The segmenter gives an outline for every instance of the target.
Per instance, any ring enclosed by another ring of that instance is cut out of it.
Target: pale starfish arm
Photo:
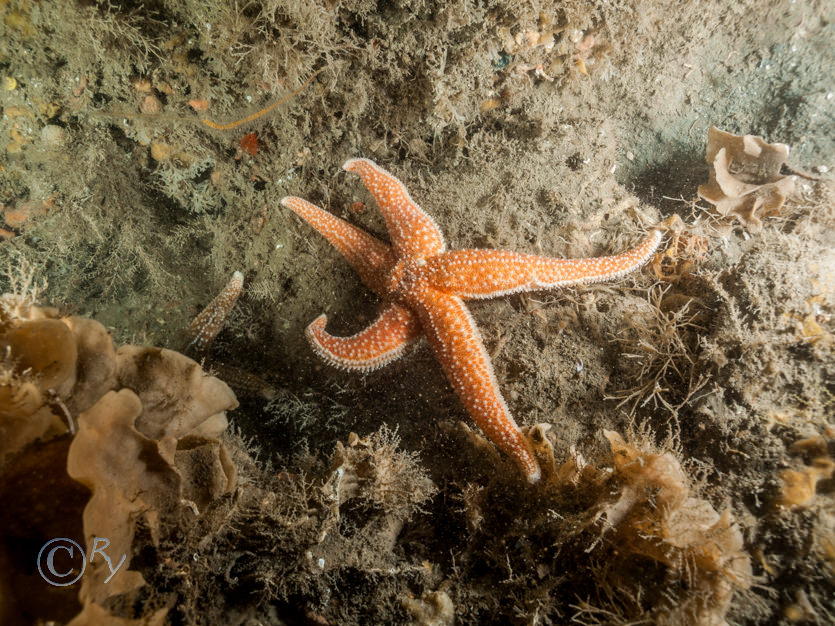
[[[420,323],[413,312],[396,304],[389,304],[384,309],[378,319],[361,332],[349,337],[335,337],[325,331],[327,319],[325,315],[321,315],[307,327],[306,336],[317,354],[334,366],[342,369],[368,372],[381,367],[400,357],[407,347],[420,337],[421,333]]]
[[[349,262],[355,268],[364,284],[380,296],[385,282],[385,275],[391,270],[396,260],[390,246],[347,222],[300,198],[289,196],[281,199],[281,204],[290,209],[300,216],[329,241]]]
[[[446,247],[442,233],[432,218],[421,209],[419,205],[412,200],[406,188],[401,181],[368,159],[350,159],[342,166],[346,171],[358,174],[377,202],[380,210],[385,219],[395,253],[399,256],[428,257],[444,251]]]
[[[490,440],[516,461],[530,482],[539,481],[541,472],[528,441],[521,432],[511,414],[499,389],[492,365],[474,321],[463,302],[458,298],[426,288],[415,305],[423,329],[444,370],[445,374],[471,416]]]
[[[433,287],[462,298],[486,298],[518,292],[542,290],[563,286],[596,282],[619,277],[639,268],[649,260],[661,241],[661,232],[655,228],[646,240],[637,247],[620,255],[593,258],[561,259],[524,254],[500,250],[470,250],[450,251],[426,260],[425,277]]]
[[[201,312],[193,321],[186,332],[190,340],[184,351],[192,356],[198,357],[205,354],[214,339],[219,333],[232,310],[243,288],[244,275],[239,271],[235,271],[225,287]]]

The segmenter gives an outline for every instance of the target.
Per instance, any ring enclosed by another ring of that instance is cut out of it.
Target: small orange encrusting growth
[[[3,219],[5,223],[10,229],[14,229],[18,231],[27,227],[32,222],[32,218],[43,216],[55,205],[55,196],[50,196],[45,199],[40,201],[30,201],[24,202],[14,208],[7,208],[0,204],[0,211],[3,215]],[[3,237],[10,238],[15,236],[15,231],[6,229],[0,229]]]
[[[258,140],[257,135],[255,132],[246,134],[241,140],[240,143],[240,150],[247,153],[251,156],[255,156],[258,151]]]
[[[198,112],[204,112],[209,109],[209,104],[207,100],[203,99],[193,99],[188,101],[189,106],[194,110]]]

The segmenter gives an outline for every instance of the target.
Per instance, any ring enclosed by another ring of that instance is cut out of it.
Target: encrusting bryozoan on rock
[[[28,624],[23,614],[49,621],[59,615],[73,626],[162,624],[169,609],[160,606],[113,612],[115,606],[131,606],[144,583],[143,574],[129,569],[135,552],[134,538],[140,525],[156,547],[172,529],[199,518],[202,512],[220,497],[235,490],[237,472],[223,443],[218,439],[227,426],[225,412],[238,406],[233,392],[221,381],[206,374],[196,362],[172,350],[127,345],[115,351],[106,328],[92,320],[74,316],[62,317],[56,309],[36,307],[31,292],[0,295],[0,486],[27,458],[55,442],[61,444],[51,472],[68,474],[92,494],[83,506],[83,532],[73,537],[91,556],[97,546],[95,538],[106,538],[115,565],[123,554],[126,559],[114,577],[104,559],[89,559],[79,586],[62,588],[61,596],[43,580],[34,580],[44,588],[13,595],[0,578],[0,624]],[[0,562],[15,570],[30,569],[37,559],[38,545],[33,554],[6,553],[4,546],[43,535],[48,539],[51,532],[33,525],[26,529],[27,536],[0,541]],[[0,511],[19,510],[18,500],[30,501],[34,494],[9,489],[1,491]],[[35,496],[58,506],[62,493],[49,493],[51,484],[58,488],[70,479],[66,477],[56,482],[51,478]],[[50,510],[48,519],[64,519],[67,533],[82,514],[78,507],[71,510]],[[16,527],[0,513],[0,536]]]
[[[707,163],[713,166],[708,183],[698,187],[698,195],[715,206],[717,211],[724,217],[736,217],[748,227],[757,231],[761,226],[761,218],[778,213],[787,198],[795,189],[795,176],[783,176],[780,172],[789,154],[789,146],[781,143],[770,144],[760,137],[751,135],[738,136],[713,127],[709,130],[706,156]]]

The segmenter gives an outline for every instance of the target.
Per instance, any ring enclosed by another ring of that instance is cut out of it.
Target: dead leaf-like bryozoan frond
[[[789,154],[789,146],[781,143],[770,144],[760,137],[751,135],[737,136],[712,127],[708,133],[706,161],[713,166],[708,183],[699,186],[698,193],[701,198],[715,205],[717,211],[724,217],[736,217],[751,230],[760,230],[761,218],[778,213],[788,196],[794,191],[796,177],[781,175],[780,171]]]
[[[79,432],[69,449],[67,469],[70,476],[91,490],[92,496],[84,511],[84,529],[87,540],[94,536],[107,538],[112,553],[131,555],[137,521],[145,520],[153,537],[159,534],[159,518],[168,516],[178,505],[179,475],[160,458],[156,442],[137,431],[134,424],[144,408],[134,391],[123,389],[117,392],[109,392],[90,409],[79,416]],[[140,572],[127,570],[130,563],[128,558],[125,571],[108,581],[110,573],[105,561],[91,563],[82,582],[80,598],[85,606],[92,604],[103,606],[108,598],[135,590],[145,584]]]
[[[59,621],[77,626],[108,624],[115,626],[162,625],[168,607],[143,607],[137,600],[145,583],[141,571],[130,570],[132,558],[150,542],[156,550],[182,527],[204,519],[208,510],[236,487],[237,470],[220,436],[227,426],[225,412],[237,406],[235,395],[223,382],[205,373],[198,363],[175,351],[124,345],[117,353],[107,330],[97,321],[73,316],[62,317],[56,309],[37,307],[31,299],[30,281],[15,293],[0,295],[0,483],[6,487],[0,494],[0,511],[23,511],[28,502],[35,501],[52,515],[28,516],[26,538],[61,536],[64,532],[47,525],[61,519],[66,527],[78,527],[73,539],[85,544],[90,560],[81,580],[80,613],[72,593],[46,603],[42,597],[51,596],[49,583],[37,576],[24,587],[11,585],[9,575],[0,576],[0,623],[22,623],[24,613],[44,621]],[[0,513],[0,569],[14,577],[30,569],[37,556],[37,540],[22,551],[9,549],[16,526]],[[105,561],[91,559],[97,548],[125,558],[114,576]],[[38,468],[37,491],[19,489],[21,468]],[[72,498],[61,498],[69,483],[77,489]],[[46,450],[49,464],[42,463]]]
[[[120,386],[135,390],[142,400],[143,412],[137,421],[137,429],[145,435],[158,440],[170,438],[179,439],[191,434],[215,438],[226,429],[227,423],[224,411],[236,408],[238,404],[234,394],[224,382],[205,373],[197,362],[177,352],[166,349],[128,345],[120,347],[117,352],[119,366],[117,377]]]
[[[3,335],[0,341],[0,348],[14,363],[15,368],[20,375],[29,375],[42,391],[52,390],[62,395],[68,392],[74,385],[75,381],[77,354],[76,344],[71,330],[62,321],[53,319],[42,319],[23,322]]]
[[[0,328],[0,474],[13,456],[37,440],[47,440],[65,433],[69,428],[54,401],[67,396],[74,386],[77,370],[77,347],[73,334],[66,324],[56,319],[46,319],[40,310],[32,306],[26,306],[26,318],[8,317]],[[15,297],[8,295],[0,296],[0,309]]]

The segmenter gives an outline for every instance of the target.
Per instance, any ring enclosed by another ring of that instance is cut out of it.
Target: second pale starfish
[[[517,461],[530,483],[539,480],[541,472],[528,441],[515,422],[500,391],[480,334],[463,300],[487,298],[517,292],[542,290],[615,278],[639,268],[649,259],[661,241],[661,232],[655,228],[639,247],[617,256],[580,259],[556,259],[501,250],[483,249],[448,251],[439,227],[411,198],[403,183],[368,159],[350,159],[343,168],[359,175],[378,203],[391,238],[390,245],[302,199],[288,196],[280,202],[303,218],[320,233],[353,265],[365,285],[384,300],[381,315],[368,328],[350,337],[338,338],[327,333],[325,314],[312,321],[306,333],[316,352],[336,367],[364,372],[379,368],[400,356],[406,347],[425,334],[446,375],[472,418],[498,447]]]

